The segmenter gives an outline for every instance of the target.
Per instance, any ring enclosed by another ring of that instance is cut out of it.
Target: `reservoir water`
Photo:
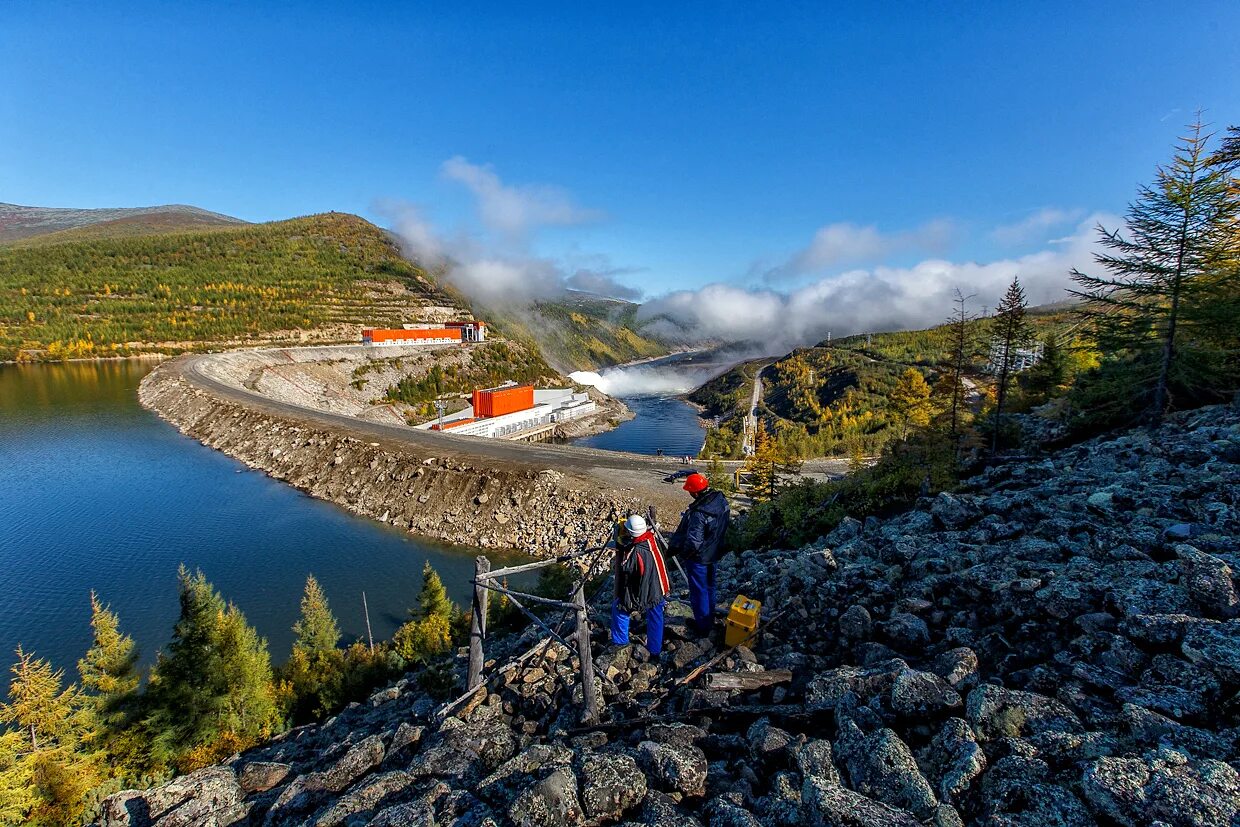
[[[574,440],[572,444],[601,449],[647,454],[655,454],[661,449],[666,456],[696,456],[703,445],[704,433],[696,409],[677,397],[662,395],[630,395],[619,398],[636,414],[635,418],[622,423],[615,429],[599,434]]]
[[[269,643],[274,663],[287,659],[305,576],[311,572],[321,581],[348,642],[366,634],[361,592],[366,591],[375,638],[387,638],[404,619],[420,588],[422,563],[428,559],[441,574],[453,599],[465,604],[476,551],[412,537],[311,498],[186,437],[137,404],[136,387],[153,362],[111,361],[31,366],[0,365],[0,667],[4,674],[0,695],[6,694],[8,669],[18,643],[46,658],[76,681],[76,663],[90,643],[89,594],[92,589],[119,614],[124,630],[134,636],[146,665],[169,639],[177,613],[177,565],[201,568],[225,598],[236,603]]]
[[[178,612],[176,575],[179,564],[202,569],[226,600],[234,601],[269,644],[273,663],[287,659],[305,576],[311,572],[322,582],[347,642],[365,636],[362,593],[366,592],[375,639],[386,639],[403,622],[420,586],[422,564],[429,559],[457,603],[467,604],[475,551],[410,536],[305,495],[185,436],[137,403],[137,386],[154,362],[117,360],[33,366],[0,365],[0,660],[2,697],[17,644],[50,660],[74,681],[77,661],[90,643],[89,594],[92,589],[119,614],[123,629],[137,640],[144,665],[168,642]],[[661,448],[667,456],[696,455],[704,437],[695,409],[676,396],[701,379],[700,366],[686,366],[684,356],[604,373],[612,380],[626,379],[614,389],[638,415],[613,431],[577,441],[592,447],[650,454]],[[507,558],[488,552],[494,562]]]
[[[705,431],[696,409],[681,397],[738,362],[737,358],[719,350],[672,354],[663,358],[605,369],[601,373],[579,372],[571,375],[575,381],[596,386],[604,392],[621,399],[637,416],[608,432],[575,440],[573,444],[602,449],[652,454],[662,451],[665,456],[697,456],[705,440]]]

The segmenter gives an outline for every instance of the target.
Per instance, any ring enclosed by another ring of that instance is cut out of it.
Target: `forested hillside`
[[[936,384],[954,363],[956,328],[950,323],[923,330],[862,334],[801,348],[775,360],[756,360],[739,365],[694,392],[689,399],[705,407],[707,416],[722,418],[718,432],[710,434],[707,450],[726,457],[740,456],[741,418],[750,401],[754,374],[762,367],[764,391],[758,411],[769,434],[782,451],[795,458],[857,454],[874,455],[900,434],[907,416],[900,392],[916,381],[907,375],[910,369],[920,376],[933,397]],[[1044,347],[1047,341],[1054,340],[1070,376],[1092,364],[1096,357],[1079,335],[1079,322],[1067,307],[1029,308],[1029,347]],[[963,327],[966,345],[962,367],[970,409],[979,413],[990,401],[993,378],[987,373],[994,319],[969,318]],[[1045,399],[1045,393],[1022,396],[1019,408]],[[941,386],[938,394],[949,392],[949,386]]]
[[[638,304],[581,293],[570,292],[554,300],[539,301],[528,308],[499,314],[494,321],[513,338],[527,338],[537,342],[548,362],[565,373],[577,370],[591,370],[640,359],[665,355],[670,351],[667,343],[644,332],[637,318]]]
[[[468,313],[461,299],[445,291],[402,256],[381,229],[351,214],[330,213],[272,223],[192,232],[103,238],[0,247],[0,359],[30,360],[191,350],[204,344],[238,345],[268,341],[353,340],[362,325],[396,325],[424,317],[428,305]]]

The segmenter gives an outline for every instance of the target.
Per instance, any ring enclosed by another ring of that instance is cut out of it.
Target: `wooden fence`
[[[576,649],[580,666],[584,705],[582,724],[595,724],[599,705],[594,676],[585,576],[578,578],[573,587],[569,601],[556,600],[511,589],[503,583],[504,578],[514,574],[531,571],[560,563],[564,558],[554,558],[493,570],[487,557],[480,555],[476,557],[471,617],[467,693],[472,692],[483,683],[484,645],[490,591],[502,594],[544,632],[570,649]],[[543,605],[561,609],[575,618],[574,632],[568,640],[529,609],[525,603]],[[601,552],[601,548],[588,551]]]

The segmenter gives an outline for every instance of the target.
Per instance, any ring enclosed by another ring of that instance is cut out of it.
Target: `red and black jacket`
[[[615,559],[615,597],[621,608],[629,612],[644,612],[661,603],[671,589],[663,554],[652,531],[648,531],[628,542],[618,542]]]

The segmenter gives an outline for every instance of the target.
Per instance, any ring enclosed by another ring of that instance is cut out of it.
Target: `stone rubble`
[[[672,606],[666,652],[656,659],[639,645],[607,648],[599,625],[594,666],[603,697],[602,726],[579,728],[581,689],[573,653],[559,643],[542,646],[533,631],[500,646],[546,653],[490,671],[485,689],[439,724],[435,704],[404,681],[322,724],[298,728],[270,743],[147,792],[124,791],[107,800],[100,825],[340,824],[579,825],[906,825],[1235,827],[1240,821],[1240,626],[1236,598],[1240,548],[1240,409],[1217,407],[1175,416],[1161,428],[1094,440],[1033,461],[994,466],[953,494],[940,494],[889,520],[848,521],[805,549],[734,554],[720,566],[720,597],[740,592],[764,601],[764,636],[722,658],[716,671],[793,670],[792,682],[745,692],[707,689],[704,679],[672,690],[672,681],[719,652],[717,640],[692,640],[680,605]]]

